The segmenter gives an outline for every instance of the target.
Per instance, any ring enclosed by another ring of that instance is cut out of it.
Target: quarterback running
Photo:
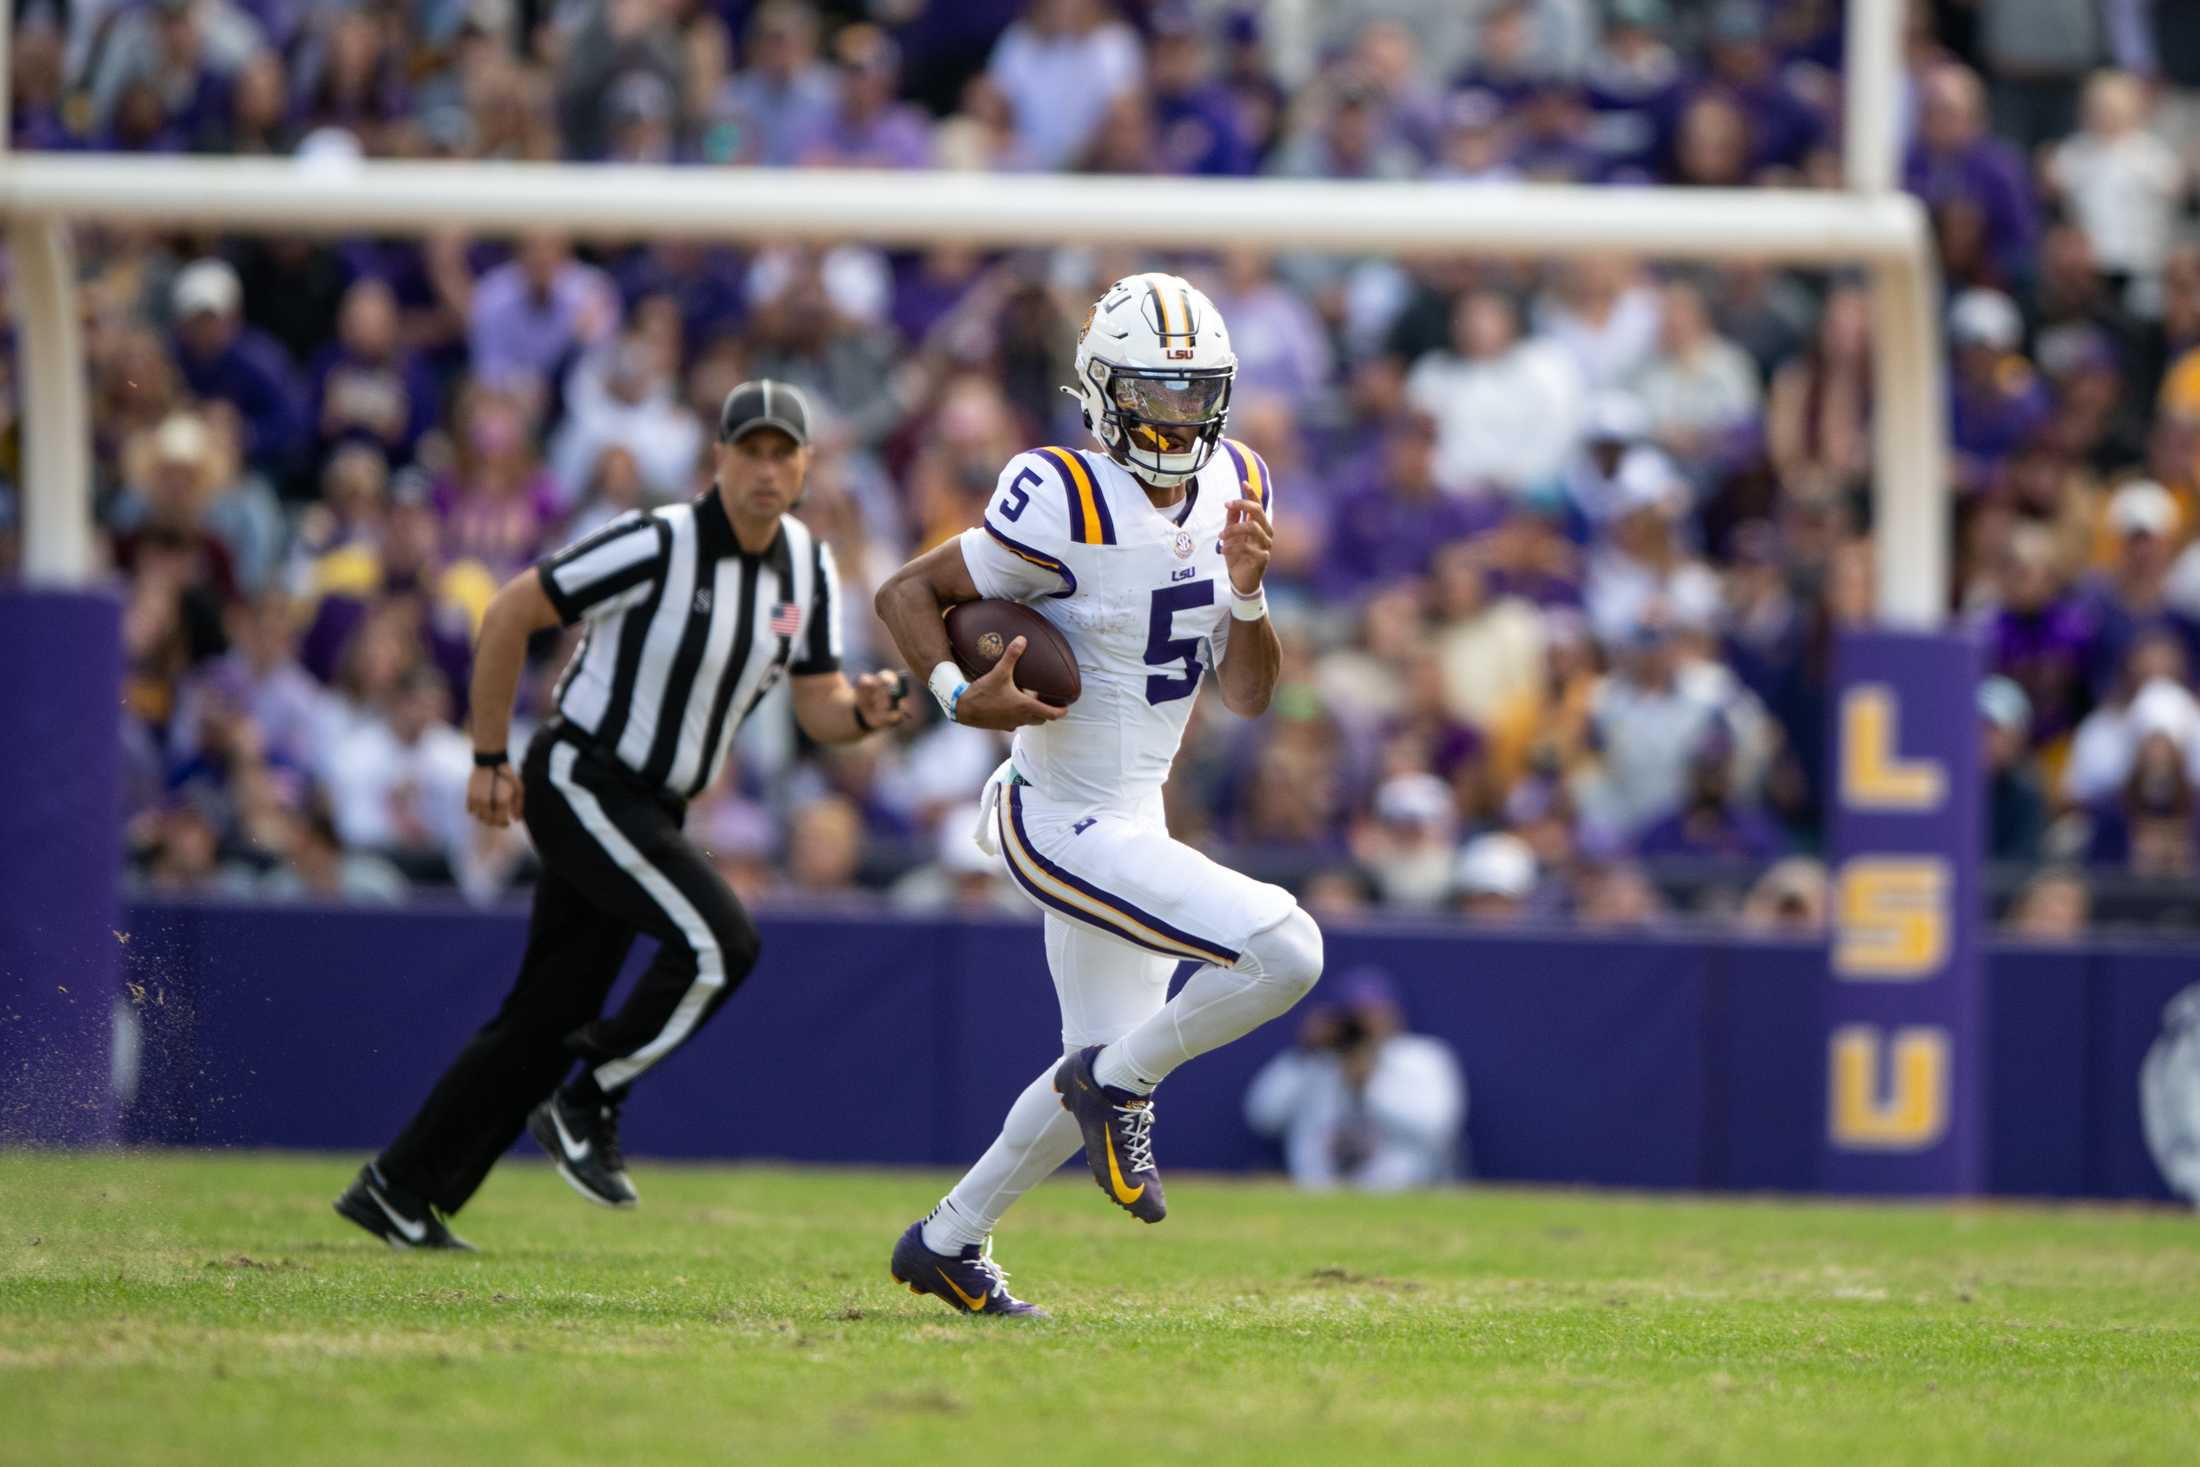
[[[1044,912],[1045,951],[1061,1009],[1064,1056],[1043,1068],[1010,1109],[1000,1136],[927,1218],[910,1226],[891,1254],[893,1278],[964,1313],[1039,1314],[1009,1293],[991,1256],[991,1232],[1015,1200],[1082,1147],[1101,1191],[1142,1222],[1160,1222],[1167,1208],[1155,1154],[1155,1089],[1176,1067],[1283,1014],[1312,988],[1322,969],[1321,933],[1288,891],[1228,869],[1168,835],[1161,793],[1205,672],[1214,670],[1225,706],[1242,717],[1262,714],[1278,680],[1281,652],[1261,586],[1270,553],[1274,487],[1258,454],[1223,436],[1236,364],[1221,315],[1202,293],[1177,276],[1149,272],[1115,282],[1088,313],[1076,353],[1074,394],[1102,453],[1052,447],[1018,455],[1005,467],[981,524],[909,563],[878,591],[877,612],[952,721],[1015,732],[1010,757],[986,784],[979,843],[1002,854],[1016,883]],[[1075,650],[1083,693],[1065,710],[1016,687],[1017,637],[985,675],[967,683],[953,660],[943,610],[979,598],[1025,602],[1060,630]],[[1186,959],[1202,964],[1170,1000],[1170,975]]]

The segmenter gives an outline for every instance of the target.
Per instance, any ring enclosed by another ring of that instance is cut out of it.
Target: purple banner
[[[111,594],[11,588],[0,592],[0,823],[0,1143],[79,1143],[116,1139],[119,1117],[110,1087],[110,1054],[118,971],[119,761],[119,608]]]
[[[1832,719],[1831,926],[1825,999],[1825,1104],[1820,1184],[1833,1192],[1958,1194],[1985,1187],[1984,1029],[1977,927],[1981,901],[1980,718],[1975,705],[1982,664],[1980,647],[1969,635],[1874,632],[1845,634],[1838,646]]]

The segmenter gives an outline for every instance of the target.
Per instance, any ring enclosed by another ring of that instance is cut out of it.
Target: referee
[[[487,609],[474,659],[471,705],[476,768],[466,793],[469,813],[497,828],[523,816],[543,867],[517,981],[498,1012],[460,1051],[411,1121],[335,1202],[337,1212],[396,1247],[468,1248],[443,1221],[463,1206],[525,1125],[569,1183],[589,1199],[622,1208],[637,1202],[618,1147],[618,1113],[635,1080],[694,1035],[756,964],[760,936],[744,907],[682,830],[685,806],[719,775],[742,720],[783,676],[791,677],[795,718],[813,741],[840,744],[901,721],[901,679],[877,672],[850,682],[840,671],[839,585],[831,551],[793,515],[809,464],[807,409],[797,389],[765,379],[737,386],[721,410],[713,487],[689,503],[625,515],[506,583]],[[540,629],[585,622],[585,639],[556,686],[556,714],[533,739],[517,774],[506,759],[509,718],[528,638]],[[656,938],[659,948],[628,1001],[612,1015],[600,1011],[637,934]]]

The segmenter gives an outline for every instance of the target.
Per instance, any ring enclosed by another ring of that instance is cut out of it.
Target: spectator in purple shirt
[[[803,167],[917,168],[930,167],[933,152],[929,121],[919,109],[896,101],[899,66],[899,50],[886,32],[872,24],[858,24],[842,30],[833,42],[837,95],[833,109],[813,122],[796,145],[796,158]]]
[[[82,144],[64,117],[64,72],[63,37],[53,23],[40,15],[20,22],[13,35],[10,62],[11,137],[16,148],[31,150],[67,150]]]
[[[1290,98],[1271,68],[1258,12],[1240,9],[1228,13],[1224,28],[1224,58],[1221,70],[1223,82],[1233,99],[1240,129],[1254,157],[1256,166],[1264,168],[1281,138]]]
[[[1766,14],[1758,0],[1726,0],[1713,11],[1708,40],[1707,75],[1694,91],[1719,90],[1732,97],[1751,121],[1752,169],[1796,170],[1823,140],[1824,124],[1815,110],[1793,91],[1782,74],[1766,34]]]
[[[2070,732],[2088,708],[2088,654],[2094,640],[2092,624],[2082,604],[2065,589],[2051,530],[2029,522],[2015,527],[2010,536],[2000,576],[2000,606],[1989,622],[1989,646],[1993,671],[2014,681],[2030,700],[2033,712],[2032,745],[2036,750]]]
[[[2093,807],[2094,826],[2087,854],[2088,864],[2118,866],[2142,876],[2191,878],[2200,867],[2200,799],[2190,769],[2190,729],[2174,731],[2157,728],[2142,732],[2130,773],[2116,798]]]
[[[1501,516],[1498,506],[1485,500],[1463,498],[1444,492],[1434,477],[1435,426],[1427,416],[1415,413],[1400,420],[1376,449],[1342,468],[1332,503],[1329,549],[1321,568],[1323,594],[1348,600],[1383,583],[1425,572],[1435,551],[1447,543],[1472,537],[1493,527]]]
[[[1584,183],[1601,181],[1606,159],[1591,141],[1591,116],[1581,87],[1554,82],[1531,91],[1518,109],[1518,132],[1507,161],[1529,181]]]
[[[2013,300],[1997,292],[1975,288],[1960,295],[1950,309],[1948,329],[1953,358],[1950,387],[1952,446],[1956,455],[1959,480],[1973,487],[1984,482],[2046,424],[2053,406],[2043,380],[2018,350],[2023,336],[2022,316]]]
[[[248,461],[279,482],[292,470],[305,446],[305,424],[295,391],[296,369],[275,340],[242,323],[242,289],[237,274],[226,261],[211,257],[194,262],[177,274],[171,297],[176,324],[173,348],[178,371],[195,397],[231,403],[240,417],[244,435],[243,450]]]
[[[2133,647],[2148,634],[2164,630],[2181,642],[2188,664],[2200,657],[2200,624],[2168,603],[2167,588],[2171,565],[2176,555],[2181,514],[2175,498],[2159,484],[2143,479],[2125,483],[2109,498],[2105,519],[2117,542],[2112,564],[2084,581],[2078,590],[2094,626],[2095,641],[2092,650],[2092,690],[2097,698],[2107,699]]]
[[[1978,76],[1966,67],[1945,64],[1929,73],[1921,86],[1919,131],[1904,164],[1904,186],[1942,219],[1953,209],[1976,219],[1988,262],[2004,282],[2022,279],[2029,271],[2039,224],[2022,158],[2010,146],[1987,135],[1984,99]]]
[[[573,353],[607,339],[619,327],[621,314],[617,291],[604,271],[573,259],[564,237],[550,233],[534,233],[522,240],[517,258],[482,275],[471,295],[468,332],[474,376],[497,387],[544,384],[556,378]]]
[[[1667,39],[1672,34],[1672,17],[1663,0],[1613,0],[1600,44],[1590,60],[1586,75],[1586,98],[1595,115],[1591,131],[1596,146],[1613,168],[1649,167],[1653,162],[1663,135],[1680,108],[1681,65]]]
[[[1211,43],[1187,10],[1168,5],[1155,15],[1153,39],[1149,51],[1149,78],[1163,170],[1173,173],[1200,176],[1241,176],[1253,173],[1257,163],[1244,135],[1238,102],[1216,78]]]
[[[240,11],[195,0],[158,0],[119,14],[93,58],[88,80],[94,127],[108,144],[138,150],[166,152],[205,144],[226,128],[230,113],[230,78],[263,43],[257,23]]]
[[[705,149],[711,160],[773,167],[794,162],[800,142],[820,125],[834,107],[834,82],[831,70],[818,59],[819,25],[816,9],[800,0],[766,0],[752,15],[743,46],[743,66],[725,84],[713,106],[719,138]]]
[[[1413,28],[1400,19],[1384,17],[1367,20],[1356,38],[1348,63],[1353,74],[1385,100],[1389,131],[1425,159],[1434,158],[1446,117],[1445,95],[1426,83],[1423,48]]]
[[[1733,740],[1720,723],[1707,734],[1689,763],[1683,805],[1648,827],[1638,841],[1638,854],[1649,859],[1675,859],[1766,866],[1786,852],[1786,842],[1775,823],[1758,808],[1738,801],[1732,788]]]
[[[746,313],[744,260],[731,249],[688,240],[667,239],[627,253],[614,269],[621,295],[629,309],[647,296],[668,296],[677,303],[683,341],[691,354],[718,337],[738,328]]]
[[[1274,276],[1271,258],[1249,247],[1228,250],[1222,257],[1222,277],[1212,297],[1229,325],[1231,344],[1240,364],[1234,390],[1243,396],[1256,393],[1284,397],[1295,407],[1305,407],[1329,382],[1332,362],[1330,344],[1319,317],[1304,296],[1283,286]]]
[[[544,550],[548,532],[561,516],[563,502],[554,479],[539,462],[526,412],[514,395],[478,385],[467,394],[456,415],[457,456],[454,476],[435,485],[434,504],[443,521],[442,550],[447,562],[474,561],[488,568],[499,581],[525,567]]]
[[[1485,9],[1477,30],[1471,63],[1454,79],[1454,90],[1471,89],[1486,91],[1498,97],[1508,110],[1525,102],[1553,78],[1535,46],[1532,7],[1523,0],[1504,0]]]
[[[318,457],[324,461],[342,442],[372,442],[393,466],[409,462],[419,440],[433,422],[437,404],[435,382],[425,366],[399,339],[397,301],[388,283],[370,275],[355,282],[345,294],[339,315],[337,340],[320,353],[312,368],[311,410]]]
[[[955,313],[957,306],[979,289],[986,276],[987,258],[974,248],[958,245],[938,245],[918,257],[896,261],[891,314],[892,323],[905,343],[924,344],[934,327]]]
[[[294,605],[284,592],[268,592],[249,602],[240,602],[227,609],[224,622],[230,650],[197,670],[179,688],[177,712],[170,725],[171,759],[180,765],[200,755],[200,737],[208,713],[248,716],[256,723],[269,758],[300,769],[312,768],[330,728],[332,696],[304,667],[296,656],[300,630]]]
[[[363,582],[320,597],[299,647],[298,658],[324,683],[341,686],[353,641],[364,628],[389,620],[410,628],[444,677],[458,718],[464,717],[474,616],[497,584],[475,567],[446,567],[439,550],[440,524],[423,477],[415,470],[400,474],[390,490],[390,507],[370,555]]]
[[[370,143],[404,115],[407,99],[404,62],[396,31],[362,9],[320,10],[309,35],[299,42],[291,81],[300,125],[308,129],[329,126],[344,128]]]

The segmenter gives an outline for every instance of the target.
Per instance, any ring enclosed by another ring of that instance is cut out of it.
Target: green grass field
[[[884,1262],[895,1235],[942,1190],[941,1176],[638,1165],[644,1208],[626,1216],[587,1207],[540,1165],[506,1165],[462,1220],[480,1256],[393,1255],[337,1219],[327,1206],[355,1163],[317,1157],[177,1154],[71,1157],[0,1152],[0,1463],[620,1463],[894,1461],[1080,1463],[1374,1461],[1781,1463],[2191,1463],[2200,1460],[2200,1221],[2161,1210],[1849,1206],[1485,1190],[1396,1198],[1300,1195],[1275,1185],[1175,1176],[1170,1221],[1146,1230],[1068,1174],[1031,1196],[998,1244],[1015,1289],[1055,1311],[1051,1324],[962,1319],[889,1283]]]

